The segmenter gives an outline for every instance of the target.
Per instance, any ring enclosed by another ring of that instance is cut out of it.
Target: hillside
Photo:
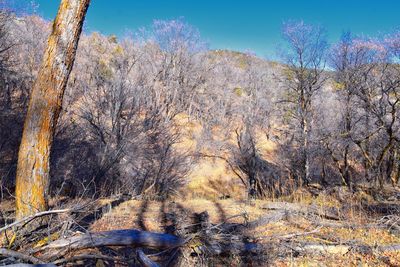
[[[175,20],[155,20],[152,25],[123,36],[108,35],[82,30],[85,11],[75,1],[75,6],[61,5],[61,11],[69,15],[54,25],[37,15],[18,15],[4,8],[0,13],[0,265],[25,263],[57,266],[400,266],[400,95],[399,34],[379,40],[348,36],[329,46],[321,27],[300,22],[285,23],[282,32],[285,44],[281,62],[271,62],[248,53],[226,50],[210,50],[197,29],[180,18]],[[62,34],[69,26],[75,29]]]

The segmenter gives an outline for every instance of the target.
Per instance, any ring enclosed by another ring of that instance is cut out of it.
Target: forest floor
[[[75,235],[80,235],[86,231],[91,233],[126,229],[134,229],[156,233],[171,234],[185,240],[185,244],[177,250],[142,249],[152,261],[162,266],[400,266],[400,191],[389,186],[383,190],[376,191],[366,188],[353,193],[344,187],[318,188],[300,189],[289,195],[277,199],[263,200],[240,200],[232,198],[189,198],[179,197],[166,201],[159,201],[152,199],[126,199],[122,200],[106,199],[91,201],[91,215],[89,211],[84,212],[84,219],[79,222],[81,229],[72,226]],[[112,263],[110,257],[128,258],[135,254],[133,247],[122,247],[110,250],[99,247],[74,251],[64,251],[63,259],[70,257],[72,262],[68,266],[85,266],[92,264],[99,266],[138,266],[137,260],[130,263]],[[62,236],[54,233],[45,238],[35,239],[34,235],[28,234],[30,241],[19,242],[19,251],[36,251],[31,249],[45,246]],[[108,256],[103,258],[84,260],[72,257],[80,253]],[[12,209],[13,203],[6,201],[0,204],[2,212]],[[58,219],[63,226],[56,229],[64,229],[66,218],[60,215]],[[8,248],[16,247],[18,242],[9,240]],[[59,204],[60,200],[52,200],[53,209]],[[31,254],[41,259],[43,252]],[[74,201],[67,200],[69,204],[63,206],[74,206]],[[217,252],[216,245],[222,252]]]
[[[246,201],[231,199],[177,199],[173,201],[163,202],[151,200],[129,200],[117,205],[90,226],[91,231],[100,231],[132,228],[147,231],[169,233],[178,235],[185,234],[182,230],[189,225],[196,224],[198,216],[204,214],[211,225],[233,224],[244,225],[284,209],[286,213],[282,218],[263,223],[241,233],[246,240],[260,244],[269,249],[265,254],[258,252],[246,252],[213,259],[200,259],[199,253],[193,253],[203,241],[190,245],[186,252],[184,259],[194,265],[200,262],[212,262],[217,265],[226,266],[338,266],[400,266],[400,249],[380,251],[379,247],[399,246],[400,242],[400,192],[390,188],[375,194],[369,194],[365,190],[351,195],[346,188],[337,187],[327,191],[315,190],[311,193],[307,190],[300,190],[291,195],[279,199]],[[308,249],[295,248],[308,245]]]

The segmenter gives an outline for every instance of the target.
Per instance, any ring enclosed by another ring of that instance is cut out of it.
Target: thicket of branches
[[[400,169],[400,139],[399,122],[400,110],[400,34],[396,33],[377,39],[356,37],[347,32],[337,44],[327,45],[323,28],[299,22],[290,22],[283,25],[283,36],[287,46],[283,46],[281,63],[268,62],[249,54],[221,50],[211,51],[201,39],[198,30],[181,19],[167,21],[155,21],[151,27],[120,39],[95,33],[82,36],[67,90],[52,152],[51,193],[75,196],[82,194],[104,196],[121,193],[155,195],[164,198],[176,193],[188,181],[187,176],[200,153],[178,149],[178,145],[182,140],[180,114],[185,114],[189,120],[202,124],[203,134],[197,137],[198,152],[208,145],[218,157],[220,147],[228,147],[227,164],[236,171],[250,196],[259,197],[283,193],[285,189],[317,182],[324,184],[343,184],[355,189],[358,183],[367,182],[380,186],[386,183],[398,184]],[[0,11],[0,190],[3,197],[12,196],[18,147],[30,89],[37,72],[49,30],[50,24],[37,16],[16,17],[7,11]],[[273,160],[267,161],[258,151],[256,132],[264,135],[277,145]],[[235,143],[216,144],[211,132],[214,126],[218,126],[226,137],[236,132]]]

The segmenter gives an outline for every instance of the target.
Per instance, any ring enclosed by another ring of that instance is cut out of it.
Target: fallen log
[[[309,220],[312,225],[321,227],[334,228],[338,228],[357,229],[369,229],[373,228],[378,229],[384,229],[389,228],[375,223],[365,224],[361,224],[345,222],[335,222],[311,220]]]
[[[284,235],[275,235],[260,237],[257,238],[257,240],[261,240],[265,239],[272,240],[276,239],[277,240],[282,240],[293,239],[293,238],[305,236],[315,234],[313,233],[317,233],[320,231],[321,227],[319,227],[311,231],[305,232],[301,232]]]
[[[16,264],[4,265],[7,267],[57,267],[56,265],[52,264],[27,264],[20,263]]]
[[[292,247],[291,248],[296,251],[305,254],[338,254],[343,255],[349,252],[352,248],[352,246],[346,245],[340,245],[320,244],[303,244]]]
[[[62,257],[68,252],[80,249],[108,246],[128,246],[167,249],[177,248],[186,244],[186,240],[170,234],[165,234],[134,230],[118,230],[96,233],[90,233],[65,239],[55,241],[44,247],[38,250],[45,252],[39,256],[43,259],[53,261]],[[375,252],[400,251],[400,244],[396,244],[381,246],[371,246],[360,244],[326,244],[316,243],[288,242],[282,242],[282,240],[293,238],[301,234],[294,234],[290,235],[282,236],[281,241],[266,244],[255,242],[244,242],[240,240],[225,239],[218,242],[217,240],[202,245],[195,250],[197,253],[215,256],[233,254],[244,254],[242,255],[267,253],[272,245],[279,248],[288,248],[301,254],[336,254],[343,255],[351,251],[367,254]],[[137,251],[138,260],[145,266],[157,267],[157,264],[153,262],[139,249]],[[278,212],[268,218],[264,218],[264,222],[274,221],[282,218],[286,215]],[[320,229],[316,229],[306,234],[317,232]]]
[[[323,218],[331,220],[338,220],[340,219],[338,215],[332,211],[324,209],[319,208],[313,205],[304,205],[295,203],[283,202],[272,202],[267,204],[263,205],[262,209],[273,210],[284,210],[288,212],[296,212],[301,213],[306,215],[311,214],[316,215]]]
[[[287,211],[283,210],[280,210],[275,212],[261,217],[256,220],[250,222],[245,225],[246,228],[249,229],[254,229],[258,227],[283,220],[286,218],[287,218]]]
[[[358,244],[318,244],[320,243],[312,244],[314,243],[302,244],[301,243],[294,246],[287,246],[290,248],[298,252],[305,254],[335,254],[344,255],[349,252],[352,251],[358,252],[362,254],[370,254],[375,251],[380,253],[387,252],[393,252],[400,251],[400,244],[384,245],[375,247],[366,245]]]
[[[288,218],[288,214],[286,211],[282,210],[278,210],[278,211],[262,216],[255,220],[242,224],[232,223],[234,224],[227,223],[219,224],[215,226],[211,227],[212,228],[218,228],[222,229],[226,232],[230,232],[230,233],[234,232],[238,233],[250,230],[273,223],[278,222],[282,220],[284,220]]]
[[[113,230],[115,231],[110,231],[94,233],[88,233],[83,235],[57,240],[47,245],[36,250],[35,253],[40,253],[41,258],[58,263],[61,261],[55,261],[69,252],[76,250],[90,248],[109,246],[131,246],[140,248],[167,249],[177,248],[183,246],[186,242],[186,240],[174,235],[135,230]],[[224,253],[253,253],[259,250],[260,246],[254,243],[236,242],[229,242],[229,244],[224,244],[204,247],[204,249],[213,255],[218,255]],[[137,253],[138,259],[144,264],[150,264],[151,260],[142,252],[142,254],[139,249]]]
[[[15,259],[21,260],[25,262],[29,262],[35,264],[44,264],[46,263],[37,258],[30,255],[24,254],[23,253],[8,249],[2,248],[0,248],[0,256],[16,258]]]
[[[376,249],[380,252],[389,252],[400,251],[400,244],[391,244],[393,245],[378,246]]]
[[[136,247],[159,248],[167,249],[179,247],[185,243],[186,241],[174,235],[128,229],[126,230],[117,230],[93,233],[89,233],[78,236],[73,236],[69,238],[61,239],[55,241],[39,249],[37,252],[44,251],[43,258],[59,258],[69,251],[73,250],[98,247],[107,246],[132,246]]]

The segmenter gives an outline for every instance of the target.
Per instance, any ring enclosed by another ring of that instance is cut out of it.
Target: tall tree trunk
[[[369,138],[370,132],[370,120],[369,111],[366,107],[365,110],[366,110],[365,127],[365,132],[367,137],[365,140],[365,151],[366,155],[370,155],[370,136]],[[376,178],[371,174],[371,167],[372,169],[371,162],[367,159],[365,157],[364,162],[365,177],[366,181],[370,183],[374,181],[371,180]]]
[[[62,0],[55,20],[52,29],[39,73],[32,90],[19,151],[16,180],[16,218],[19,219],[28,215],[47,209],[47,197],[49,181],[49,157],[56,124],[61,108],[64,91],[73,65],[78,42],[82,29],[84,19],[90,0]]]
[[[393,156],[393,160],[390,172],[390,177],[392,184],[394,187],[398,185],[399,180],[400,176],[400,157],[399,148],[395,148],[394,151]]]
[[[343,162],[344,163],[343,170],[343,175],[344,181],[351,190],[352,186],[351,175],[349,169],[349,162],[350,146],[347,139],[346,139],[346,143],[344,151]],[[345,130],[344,134],[347,138],[349,136],[352,129],[352,125],[351,104],[351,95],[349,92],[346,97],[346,105],[345,126]]]
[[[310,178],[310,168],[309,147],[309,143],[310,135],[309,137],[310,132],[308,119],[304,117],[303,116],[301,124],[302,132],[302,157],[301,161],[302,167],[301,165],[302,171],[302,181],[307,187],[309,184],[311,179]]]
[[[349,147],[347,144],[345,147],[344,154],[342,176],[344,180],[345,184],[346,185],[350,188],[352,187],[351,180],[351,178],[349,168],[349,166],[350,168],[348,159],[349,153]]]

